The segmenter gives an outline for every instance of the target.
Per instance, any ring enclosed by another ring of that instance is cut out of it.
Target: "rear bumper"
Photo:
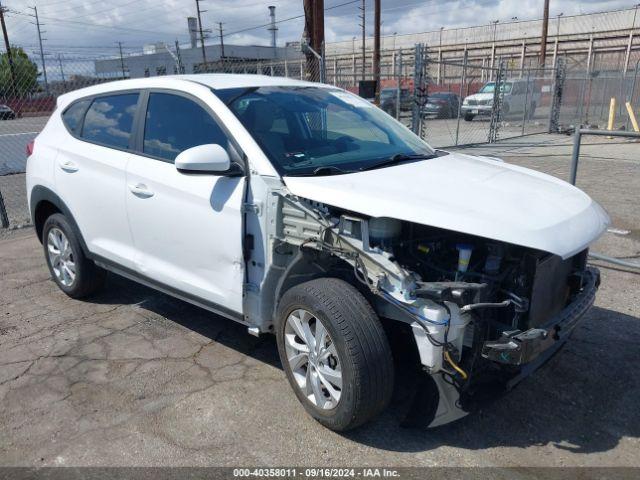
[[[490,115],[492,110],[492,106],[488,105],[462,105],[461,110],[462,114],[477,115]]]
[[[577,294],[572,303],[568,305],[560,312],[539,328],[534,328],[523,332],[519,331],[503,332],[502,337],[497,340],[484,342],[482,356],[490,360],[507,365],[523,366],[518,381],[534,371],[541,365],[562,346],[584,315],[594,303],[595,295],[600,283],[600,275],[598,269],[589,266],[583,274],[582,290]]]

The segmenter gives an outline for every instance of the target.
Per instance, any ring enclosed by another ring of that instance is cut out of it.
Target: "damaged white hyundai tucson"
[[[101,288],[107,269],[246,325],[251,334],[275,333],[283,368],[296,396],[311,416],[333,430],[348,430],[372,419],[389,404],[394,386],[396,349],[412,353],[424,379],[417,400],[423,426],[439,426],[469,413],[477,390],[488,378],[509,389],[541,365],[562,346],[594,300],[599,283],[599,271],[587,265],[587,249],[605,230],[609,220],[603,209],[580,190],[553,177],[491,159],[435,150],[399,123],[360,97],[331,86],[257,75],[188,75],[127,80],[98,85],[59,96],[57,109],[36,139],[28,146],[27,185],[31,214],[55,283],[72,298],[86,297]]]

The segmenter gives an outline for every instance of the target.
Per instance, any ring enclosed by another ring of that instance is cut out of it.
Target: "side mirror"
[[[213,172],[220,173],[227,172],[231,166],[231,161],[228,153],[223,147],[217,144],[206,144],[193,147],[183,151],[175,158],[175,166],[178,170],[194,172]]]

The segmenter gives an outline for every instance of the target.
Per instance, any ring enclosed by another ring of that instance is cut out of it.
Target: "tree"
[[[0,54],[0,95],[5,97],[14,96],[23,97],[35,91],[38,86],[38,70],[37,66],[20,47],[11,47],[15,74],[15,91],[12,87],[12,76],[7,52]]]

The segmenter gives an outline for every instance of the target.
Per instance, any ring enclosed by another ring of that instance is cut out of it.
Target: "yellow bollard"
[[[640,132],[636,118],[632,107],[630,102],[626,102],[626,108],[635,132]]]
[[[610,106],[608,122],[607,130],[611,131],[613,128],[615,116],[616,101],[615,97],[612,97],[610,101]]]

